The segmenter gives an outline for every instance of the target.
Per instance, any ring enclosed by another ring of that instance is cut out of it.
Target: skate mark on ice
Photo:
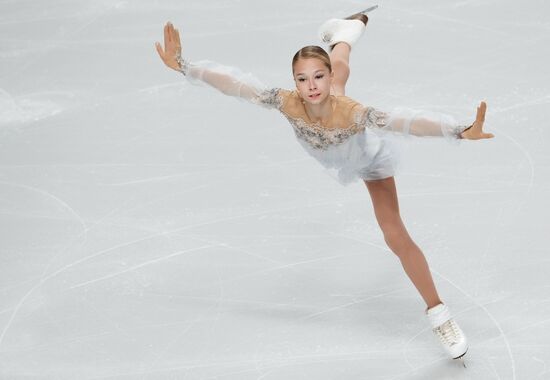
[[[490,113],[495,114],[511,111],[510,110],[522,109],[521,108],[532,106],[543,105],[550,103],[550,97],[549,95],[538,98],[534,99],[533,99],[518,103],[512,105],[507,107],[497,107]]]
[[[21,306],[32,293],[50,279],[67,270],[89,260],[113,251],[119,248],[130,246],[130,245],[146,241],[159,237],[168,235],[197,227],[211,225],[216,223],[229,221],[252,216],[256,216],[282,212],[283,211],[289,211],[304,208],[316,207],[318,206],[331,204],[334,202],[330,200],[328,201],[321,201],[306,205],[301,205],[265,211],[248,213],[244,214],[216,219],[170,230],[154,233],[145,237],[118,244],[97,252],[68,264],[45,277],[41,278],[40,282],[30,289],[28,293],[25,294],[17,306],[7,326],[0,337],[0,345],[5,334],[14,317],[17,313]]]
[[[156,182],[161,182],[169,179],[186,177],[190,175],[190,173],[181,173],[183,174],[178,174],[146,178],[129,181],[112,183],[98,183],[98,185],[111,187],[115,187],[131,185],[147,183]]]
[[[365,302],[372,299],[378,298],[397,293],[403,292],[404,289],[400,288],[390,291],[368,296],[356,300],[351,302],[346,303],[325,309],[318,312],[307,315],[303,317],[297,318],[298,321],[302,321],[317,317],[318,316],[329,313],[333,311],[343,309],[355,305]]]
[[[518,203],[516,213],[520,211],[529,198],[529,196],[534,186],[535,168],[532,157],[526,148],[510,135],[502,131],[499,131],[499,135],[502,135],[514,144],[517,148],[523,155],[526,159],[529,165],[529,178],[527,186],[524,195],[521,196]],[[475,276],[476,280],[474,287],[475,294],[477,294],[477,290],[481,279],[478,272],[478,276]],[[481,263],[483,263],[488,253],[488,247],[486,247],[481,258]],[[497,221],[499,221],[502,217],[504,207],[503,203],[500,207],[500,212]],[[492,223],[496,231],[497,223]]]
[[[433,18],[442,21],[447,24],[448,23],[453,23],[467,27],[466,31],[476,29],[483,31],[487,31],[502,36],[511,37],[515,37],[516,35],[512,33],[504,32],[500,30],[491,28],[484,26],[478,24],[465,22],[457,19],[447,17],[424,11],[416,11],[408,9],[402,8],[388,7],[388,9],[391,9],[414,15],[421,15]]]
[[[19,187],[44,195],[49,198],[60,204],[72,214],[82,227],[82,230],[79,236],[84,235],[85,241],[89,230],[86,223],[80,215],[69,205],[61,199],[50,193],[42,189],[26,185],[10,182],[0,181],[0,184],[8,186]],[[19,310],[31,293],[44,282],[43,274],[39,282],[26,293],[19,301],[14,308],[12,313],[0,335],[0,346],[1,346],[5,336],[12,324]],[[57,257],[58,257],[60,253],[51,258],[50,263]],[[49,267],[49,264],[46,269]]]
[[[88,226],[84,220],[71,206],[61,199],[52,194],[51,193],[39,188],[27,185],[11,182],[0,181],[0,185],[3,185],[23,188],[32,192],[36,192],[45,196],[60,204],[72,214],[82,227],[82,231],[84,232],[88,231]]]
[[[521,183],[516,181],[498,180],[483,178],[470,177],[466,176],[462,176],[443,174],[433,174],[410,171],[407,171],[409,172],[401,174],[401,176],[422,177],[441,179],[446,179],[464,181],[485,181],[488,185],[511,186],[509,185],[522,186],[530,186],[530,183]],[[493,164],[491,167],[495,167]],[[398,195],[401,197],[401,194]]]
[[[216,247],[215,245],[208,245],[199,247],[186,250],[180,250],[164,256],[135,265],[127,269],[120,271],[84,282],[69,287],[68,290],[76,289],[88,285],[101,281],[115,277],[135,270],[153,264],[187,253],[209,248]]]

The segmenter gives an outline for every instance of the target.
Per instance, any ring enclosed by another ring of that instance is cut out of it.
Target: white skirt
[[[351,136],[342,143],[329,146],[326,150],[313,148],[305,141],[298,139],[303,148],[323,166],[327,174],[344,186],[348,185],[359,180],[377,180],[387,178],[395,175],[399,169],[402,154],[405,148],[403,137],[391,132],[366,128],[366,129]]]

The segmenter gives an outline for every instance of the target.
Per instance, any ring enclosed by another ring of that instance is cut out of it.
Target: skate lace
[[[457,324],[451,319],[441,325],[434,329],[434,330],[442,342],[443,343],[448,346],[451,346],[458,343],[461,339],[462,336]]]

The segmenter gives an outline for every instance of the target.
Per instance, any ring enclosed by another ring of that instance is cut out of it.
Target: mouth
[[[320,93],[316,93],[318,94],[309,95],[308,97],[313,100],[318,98],[320,95]]]

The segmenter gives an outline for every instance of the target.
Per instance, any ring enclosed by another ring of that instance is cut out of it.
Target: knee
[[[349,70],[349,65],[347,61],[347,60],[340,58],[331,59],[331,64],[332,68],[337,70],[340,69]]]
[[[332,69],[334,73],[334,76],[335,80],[346,80],[349,76],[350,70],[349,65],[345,60],[341,59],[335,59],[331,61],[331,63]]]
[[[408,233],[400,221],[396,221],[388,223],[381,224],[381,228],[384,236],[384,239],[389,248],[398,256],[400,257],[408,253],[411,247],[412,241]]]

